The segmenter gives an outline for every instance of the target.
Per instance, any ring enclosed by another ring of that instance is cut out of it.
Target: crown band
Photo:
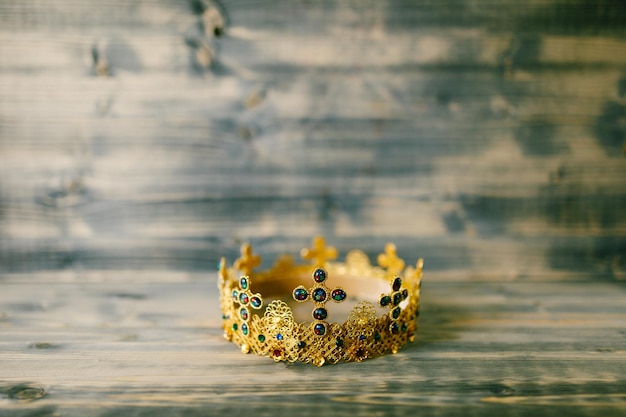
[[[359,361],[389,353],[396,353],[405,343],[414,341],[419,313],[419,301],[423,260],[419,259],[415,267],[405,267],[404,261],[397,257],[395,245],[388,243],[385,252],[378,256],[379,267],[371,265],[367,256],[359,250],[352,250],[346,257],[345,262],[327,262],[337,257],[337,249],[325,246],[324,238],[315,237],[312,248],[302,250],[301,256],[312,263],[308,265],[295,265],[289,256],[280,257],[269,270],[253,272],[261,263],[261,258],[253,253],[250,244],[242,245],[241,256],[229,269],[221,258],[218,280],[224,333],[224,337],[238,345],[244,353],[254,353],[281,361],[313,363],[318,366],[328,363]],[[348,317],[343,324],[329,321],[343,315]]]

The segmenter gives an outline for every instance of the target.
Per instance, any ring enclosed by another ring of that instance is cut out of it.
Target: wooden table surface
[[[411,0],[224,2],[161,0],[27,0],[0,2],[0,416],[82,416],[449,415],[626,416],[626,10],[621,1]],[[294,254],[320,234],[343,255],[357,247],[373,258],[391,240],[408,263],[425,258],[420,325],[416,342],[395,354],[359,363],[325,366],[286,364],[243,353],[222,338],[215,269],[221,255],[233,262],[243,241],[251,241],[267,267],[280,252]]]
[[[42,275],[25,284],[23,277],[4,281],[0,299],[1,320],[0,365],[2,372],[0,408],[4,416],[66,416],[153,415],[176,416],[217,415],[409,415],[622,415],[626,409],[626,308],[626,288],[615,283],[490,281],[468,282],[435,279],[426,274],[423,286],[423,304],[417,341],[404,347],[399,353],[358,363],[323,365],[274,363],[270,358],[242,354],[237,346],[223,340],[214,274],[132,274],[106,272],[87,282],[78,283],[64,273]]]

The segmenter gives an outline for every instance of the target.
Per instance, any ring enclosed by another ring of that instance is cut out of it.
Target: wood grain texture
[[[0,2],[0,415],[15,416],[380,415],[622,415],[626,414],[625,370],[626,189],[626,8],[614,0],[541,1],[485,0],[317,2],[232,0],[217,6],[228,25],[223,36],[207,35],[201,17],[202,2],[161,0],[120,1],[27,0]],[[268,266],[277,253],[295,253],[320,233],[343,254],[358,247],[373,258],[391,240],[406,260],[427,259],[419,341],[396,355],[358,364],[323,367],[275,364],[271,360],[245,355],[221,339],[214,270],[221,255],[233,262],[243,241],[250,241]]]
[[[336,415],[369,414],[414,415],[417,409],[427,415],[482,415],[496,413],[528,415],[619,415],[626,407],[624,371],[626,372],[624,288],[615,284],[581,283],[425,283],[419,338],[398,354],[363,362],[317,368],[301,364],[276,364],[268,358],[241,354],[238,347],[222,340],[220,313],[213,300],[218,296],[215,281],[204,276],[188,277],[177,282],[111,283],[117,279],[112,272],[99,283],[83,284],[65,283],[62,276],[49,276],[57,285],[17,282],[4,284],[0,299],[2,311],[0,353],[4,391],[2,409],[9,415],[97,415],[216,415],[225,412],[241,415],[252,412],[262,415],[289,414],[314,415],[331,412]],[[16,387],[40,398],[19,400],[6,394]]]

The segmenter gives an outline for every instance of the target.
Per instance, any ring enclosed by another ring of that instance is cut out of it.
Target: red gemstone
[[[249,301],[249,298],[247,294],[245,293],[240,293],[239,296],[239,300],[240,304],[247,305]]]
[[[364,348],[360,347],[355,350],[354,355],[357,360],[360,361],[367,358],[367,352]]]
[[[283,353],[283,351],[282,350],[277,348],[272,351],[272,356],[276,358],[278,358],[282,357]]]

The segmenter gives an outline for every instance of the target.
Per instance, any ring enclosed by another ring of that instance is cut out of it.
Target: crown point
[[[251,275],[254,268],[258,267],[261,263],[261,256],[253,254],[252,248],[249,243],[244,243],[241,248],[241,254],[240,258],[236,260],[234,266],[239,270],[245,275]]]
[[[312,261],[314,265],[321,267],[325,265],[328,260],[333,260],[337,258],[338,254],[336,248],[332,247],[326,247],[326,243],[324,237],[318,236],[313,239],[311,248],[306,248],[301,250],[301,255],[303,259]]]
[[[223,282],[227,279],[228,275],[227,269],[226,266],[226,259],[223,257],[221,257],[219,262],[218,271],[218,275],[219,279],[218,282],[219,286],[223,285]]]
[[[387,270],[388,274],[398,274],[404,269],[405,263],[402,259],[397,256],[397,250],[396,246],[392,243],[387,243],[384,250],[384,253],[380,254],[377,259],[379,266]]]

